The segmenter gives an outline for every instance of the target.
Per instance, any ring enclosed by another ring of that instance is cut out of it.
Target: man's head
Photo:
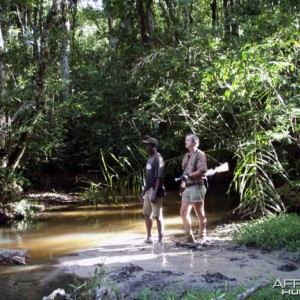
[[[187,136],[186,134],[185,141],[185,147],[190,150],[195,149],[193,148],[198,148],[200,141],[199,143],[199,139],[197,135],[193,134],[188,134]]]
[[[150,137],[142,142],[145,144],[146,150],[148,154],[151,154],[155,152],[158,145],[158,141],[154,138]]]

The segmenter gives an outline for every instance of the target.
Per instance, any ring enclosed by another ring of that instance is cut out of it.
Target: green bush
[[[274,250],[278,249],[285,248],[292,252],[300,251],[300,242],[299,238],[300,234],[300,217],[295,214],[285,214],[277,216],[271,216],[252,221],[250,222],[236,227],[236,229],[233,234],[233,240],[240,244],[251,245],[262,248],[268,250]]]

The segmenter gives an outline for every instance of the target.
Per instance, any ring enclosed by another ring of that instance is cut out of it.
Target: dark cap
[[[149,137],[148,139],[143,141],[144,144],[152,144],[157,147],[158,145],[158,141],[154,138]]]

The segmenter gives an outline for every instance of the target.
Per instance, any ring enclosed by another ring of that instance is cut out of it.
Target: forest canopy
[[[200,137],[202,149],[207,152],[211,165],[229,160],[234,170],[232,185],[240,194],[240,211],[247,214],[285,211],[285,204],[279,190],[287,187],[290,192],[299,187],[300,158],[300,106],[299,49],[300,4],[298,0],[123,0],[90,1],[68,0],[0,0],[0,112],[1,184],[3,192],[11,190],[15,183],[25,186],[34,182],[46,170],[78,170],[99,169],[101,162],[100,151],[108,160],[111,152],[118,158],[131,157],[132,149],[138,149],[145,136],[155,136],[160,142],[159,150],[170,162],[166,171],[172,173],[179,170],[178,164],[171,163],[173,158],[184,153],[183,138],[186,133],[193,132]]]

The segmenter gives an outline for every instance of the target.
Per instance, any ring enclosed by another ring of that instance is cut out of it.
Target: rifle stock
[[[225,172],[229,170],[229,166],[227,162],[225,163],[224,163],[217,167],[213,169],[210,169],[203,175],[207,176],[211,176],[215,174],[216,173],[220,173]]]

